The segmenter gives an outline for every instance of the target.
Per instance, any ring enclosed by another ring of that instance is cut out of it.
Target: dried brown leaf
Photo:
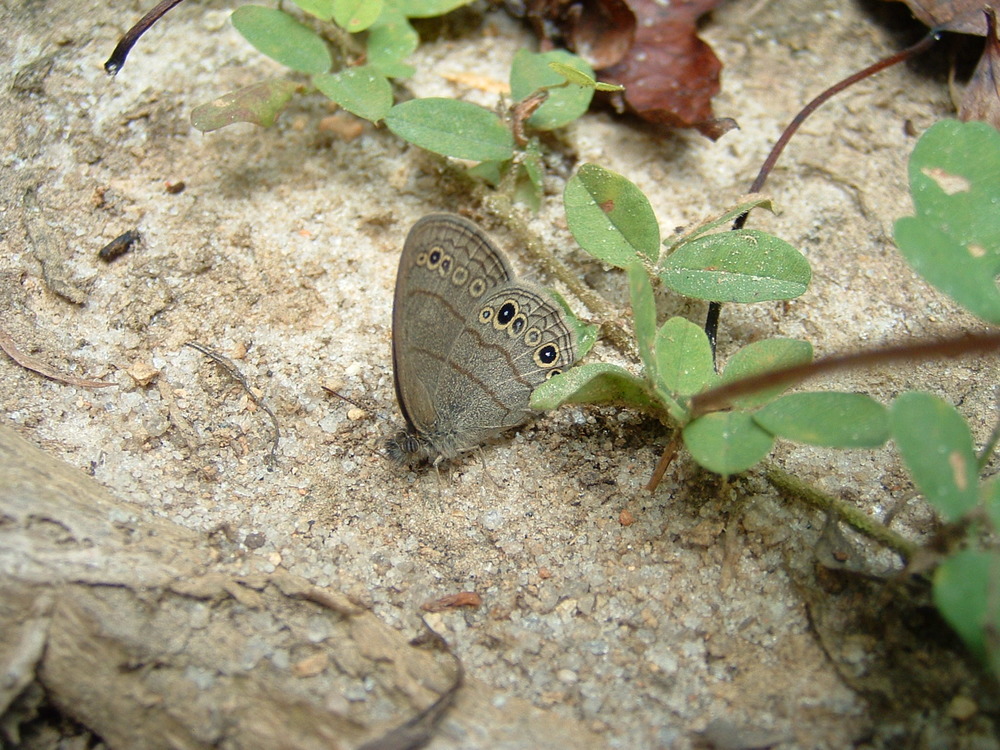
[[[529,0],[525,5],[525,16],[532,25],[540,39],[556,43],[560,42],[588,61],[596,70],[620,63],[634,42],[636,19],[625,0]]]
[[[61,374],[36,358],[21,352],[12,339],[6,332],[0,329],[0,348],[16,363],[24,368],[35,372],[47,378],[70,385],[87,388],[101,388],[118,385],[116,383],[85,379]]]
[[[941,28],[948,31],[983,36],[987,34],[987,26],[983,10],[988,6],[981,0],[902,0],[916,17],[930,28]]]
[[[991,8],[987,8],[986,13],[988,31],[984,51],[966,88],[958,112],[959,116],[963,121],[978,120],[987,122],[1000,131],[1000,39],[997,34],[997,25],[996,12]]]
[[[711,99],[719,90],[722,65],[709,45],[697,36],[697,19],[716,5],[719,0],[688,0],[662,5],[653,0],[630,0],[630,6],[638,19],[634,44],[620,64],[598,71],[602,80],[626,86],[624,94],[613,94],[612,100],[620,110],[629,109],[644,120],[672,127],[694,127],[709,138],[716,139],[736,125],[728,118],[716,119],[711,107]]]

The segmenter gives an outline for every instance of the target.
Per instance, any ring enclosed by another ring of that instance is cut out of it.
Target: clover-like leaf
[[[392,107],[385,118],[386,126],[398,136],[416,145],[438,154],[477,161],[506,160],[512,158],[514,142],[512,134],[494,113],[469,102],[443,98],[425,98],[407,101]]]
[[[1000,133],[987,123],[944,120],[930,127],[917,143],[909,161],[909,179],[916,215],[898,219],[894,227],[894,238],[905,258],[922,277],[974,314],[993,323],[1000,323],[1000,289],[997,284],[1000,266]]]
[[[891,406],[890,421],[893,439],[913,480],[928,502],[935,507],[946,521],[955,522],[976,506],[978,497],[977,462],[970,427],[955,408],[938,397],[923,392],[909,392],[899,395]]]
[[[203,132],[209,132],[237,122],[245,122],[270,128],[300,85],[283,79],[275,79],[257,83],[234,92],[226,94],[213,101],[197,106],[192,110],[191,119],[193,126]]]
[[[510,73],[511,95],[515,100],[520,101],[542,88],[555,86],[565,82],[565,77],[551,68],[550,63],[557,62],[566,68],[592,78],[594,72],[584,60],[564,50],[554,50],[543,53],[535,53],[522,49],[515,54]],[[594,88],[576,85],[549,88],[547,100],[526,120],[530,126],[543,130],[550,130],[561,127],[578,118],[588,110],[593,94]]]
[[[764,458],[773,449],[774,437],[754,422],[751,414],[735,411],[712,413],[699,417],[685,426],[682,433],[685,445],[697,463],[708,470],[725,475],[740,473],[752,467]]]
[[[313,77],[313,83],[319,90],[346,110],[373,123],[382,120],[392,107],[393,100],[392,89],[388,80],[371,66],[347,68],[332,74],[321,74]]]
[[[271,8],[253,5],[244,5],[234,11],[231,17],[234,27],[260,52],[293,70],[305,73],[314,74],[326,72],[331,66],[332,60],[325,42],[310,29],[285,12]]]
[[[771,300],[793,299],[806,291],[811,278],[811,270],[806,258],[787,242],[759,230],[739,230],[702,236],[682,245],[661,262],[659,276],[668,287],[681,294],[709,301],[750,303]]]
[[[593,164],[584,164],[567,183],[564,193],[564,201],[568,225],[576,240],[585,251],[602,261],[623,269],[643,258],[654,262],[658,256],[660,236],[657,221],[647,198],[634,184],[622,176]]]
[[[887,408],[864,394],[831,392],[806,392],[786,395],[755,413],[753,417],[758,424],[773,435],[806,444],[840,448],[871,448],[881,446],[889,439],[889,422]]]

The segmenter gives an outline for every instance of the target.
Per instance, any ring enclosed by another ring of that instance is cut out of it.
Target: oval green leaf
[[[393,97],[391,86],[387,79],[370,66],[343,69],[335,74],[321,74],[313,77],[313,83],[322,93],[353,114],[373,122],[381,121],[392,107]]]
[[[564,201],[568,225],[576,240],[584,250],[596,258],[614,266],[625,269],[640,259],[655,261],[658,255],[660,236],[657,221],[647,198],[634,184],[622,176],[593,164],[584,164],[567,183],[564,193]]]
[[[336,24],[350,33],[357,33],[365,30],[372,26],[382,13],[383,7],[383,0],[332,0],[332,17]]]
[[[426,18],[439,16],[465,5],[469,4],[472,0],[394,0],[393,5],[401,11],[408,18]]]
[[[811,343],[802,340],[774,338],[751,343],[739,350],[731,357],[724,370],[720,382],[724,384],[770,371],[807,363],[812,360],[813,350]],[[790,386],[786,384],[763,389],[755,393],[734,399],[733,404],[742,408],[753,408],[768,403],[785,391]]]
[[[543,53],[534,53],[524,49],[516,52],[510,74],[511,96],[519,102],[542,88],[556,86],[565,82],[566,78],[548,66],[555,61],[572,70],[577,71],[592,80],[594,72],[584,60],[564,50],[555,50]],[[529,125],[541,130],[550,130],[564,126],[583,115],[588,109],[593,96],[593,88],[576,85],[570,85],[559,88],[548,88],[548,98],[527,120]]]
[[[366,45],[366,62],[384,75],[391,78],[404,78],[413,74],[415,70],[412,66],[401,62],[417,48],[419,41],[418,34],[403,15],[394,9],[386,8],[376,23],[369,29]]]
[[[234,27],[260,52],[293,70],[305,73],[314,74],[326,72],[332,64],[331,56],[325,42],[311,30],[286,13],[275,9],[253,5],[245,5],[234,11],[231,17]]]
[[[889,438],[889,422],[887,408],[864,394],[826,392],[789,394],[768,405],[753,415],[755,422],[773,435],[806,444],[839,448],[873,448],[883,445]]]
[[[916,216],[898,219],[894,228],[895,240],[905,258],[922,277],[976,315],[994,323],[1000,323],[1000,289],[997,284],[1000,267],[1000,133],[986,123],[945,120],[934,124],[919,140],[911,156],[908,171]]]
[[[953,406],[930,394],[921,392],[907,392],[897,397],[890,408],[890,422],[893,439],[914,482],[927,501],[934,506],[946,521],[955,522],[976,506],[978,493],[977,462],[970,430],[966,422]]]
[[[315,17],[325,21],[330,21],[334,14],[335,0],[293,0],[294,4],[307,13]]]
[[[989,518],[992,524],[994,533],[1000,531],[1000,477],[996,477],[984,485],[982,493],[983,501]]]
[[[683,295],[709,301],[750,303],[771,300],[793,299],[806,291],[812,275],[806,258],[787,242],[759,230],[738,230],[699,237],[681,246],[663,260],[659,274],[664,283],[671,289]]]
[[[209,132],[237,122],[245,122],[266,127],[271,126],[299,86],[291,81],[277,79],[258,83],[225,95],[211,102],[195,107],[191,114],[192,126],[203,132]]]
[[[548,380],[533,391],[530,404],[535,410],[550,410],[565,404],[615,404],[629,406],[650,414],[662,415],[663,410],[649,393],[644,382],[622,368],[611,364],[597,363],[578,366]]]
[[[445,98],[425,98],[408,101],[394,106],[385,117],[386,125],[394,134],[429,151],[447,156],[477,161],[506,160],[512,158],[514,143],[512,134],[494,113],[471,103]]]
[[[665,322],[655,336],[657,385],[673,397],[692,395],[699,392],[716,379],[711,347],[707,335],[701,327],[681,317],[674,317]]]
[[[703,467],[716,473],[726,475],[740,473],[750,468],[767,456],[774,444],[774,437],[757,425],[749,414],[742,412],[717,412],[702,416],[688,424],[683,430],[684,443],[695,461]]]
[[[995,634],[1000,626],[1000,612],[997,605],[996,592],[1000,584],[1000,557],[980,550],[967,549],[958,552],[942,563],[935,571],[933,583],[933,599],[936,607],[977,657],[993,664],[995,669],[998,655],[989,645],[992,640],[995,644]],[[987,638],[987,633],[993,634],[992,638]]]

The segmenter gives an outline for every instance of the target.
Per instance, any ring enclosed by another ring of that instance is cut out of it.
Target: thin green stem
[[[919,546],[893,531],[848,502],[820,491],[802,480],[786,472],[769,461],[762,464],[765,478],[778,490],[811,507],[835,514],[839,519],[861,533],[891,549],[901,556],[907,562],[919,551]]]

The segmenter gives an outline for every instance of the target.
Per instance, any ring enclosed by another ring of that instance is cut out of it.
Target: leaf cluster
[[[336,70],[326,38],[286,11],[255,5],[242,6],[232,13],[232,25],[259,51],[295,72],[309,75],[311,86],[346,110],[373,123],[383,123],[397,136],[431,152],[476,163],[469,171],[494,186],[506,177],[511,180],[520,199],[537,210],[542,194],[543,163],[538,139],[526,136],[526,130],[548,131],[563,127],[586,113],[595,90],[617,90],[621,88],[595,81],[593,69],[583,59],[561,49],[539,54],[520,49],[513,61],[509,83],[514,105],[507,118],[470,102],[434,97],[396,102],[391,80],[410,77],[416,70],[404,60],[417,48],[419,38],[409,19],[441,15],[465,4],[470,0],[295,0],[295,4],[318,23],[331,23],[345,33],[364,35],[361,64],[343,66]],[[262,81],[198,107],[192,113],[193,125],[207,132],[239,121],[270,126],[295,93],[305,87],[290,80],[281,78]]]
[[[649,412],[676,429],[695,462],[719,474],[736,474],[753,466],[769,455],[777,439],[833,448],[876,448],[892,439],[918,489],[947,523],[965,529],[957,549],[946,556],[933,578],[935,604],[973,651],[1000,674],[1000,555],[991,535],[1000,530],[1000,479],[980,478],[1000,437],[1000,426],[977,456],[970,427],[956,409],[939,397],[919,392],[902,393],[888,407],[861,393],[819,391],[784,394],[788,380],[777,380],[708,410],[698,407],[712,389],[765,373],[803,365],[812,359],[812,346],[806,341],[777,338],[754,342],[733,353],[720,373],[715,366],[712,345],[702,328],[680,317],[657,322],[654,288],[712,302],[748,303],[801,296],[810,281],[809,263],[796,249],[779,239],[755,230],[713,231],[753,208],[770,208],[764,199],[743,204],[671,243],[663,243],[648,199],[627,179],[595,165],[584,165],[567,184],[564,196],[568,224],[579,245],[594,258],[627,271],[641,373],[610,364],[583,364],[543,384],[533,393],[532,406],[543,410],[569,403],[613,403]],[[1000,134],[986,124],[942,121],[923,134],[911,157],[908,171],[916,215],[897,220],[894,235],[903,255],[926,280],[987,322],[1000,323],[1000,210]]]

